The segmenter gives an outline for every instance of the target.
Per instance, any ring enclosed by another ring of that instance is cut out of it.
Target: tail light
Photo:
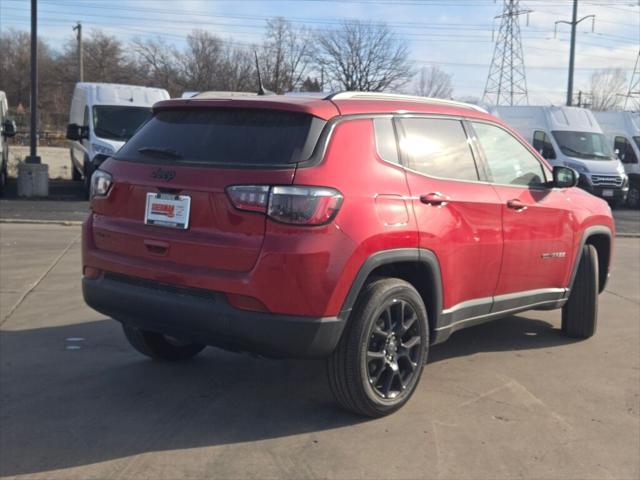
[[[106,196],[110,189],[113,183],[113,179],[111,175],[105,171],[99,170],[95,170],[91,177],[90,186],[90,198]]]
[[[282,223],[300,225],[322,225],[330,222],[339,211],[343,198],[339,191],[326,187],[290,186],[250,186],[243,185],[227,187],[227,192],[235,208],[241,210],[266,213],[269,218]]]

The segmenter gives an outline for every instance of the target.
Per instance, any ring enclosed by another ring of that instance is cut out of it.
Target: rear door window
[[[479,181],[479,176],[469,143],[462,124],[459,120],[427,118],[400,118],[399,123],[402,134],[399,144],[406,165],[411,169],[429,176],[448,179],[472,181]]]
[[[270,110],[232,108],[224,109],[203,109],[175,109],[160,111],[144,125],[118,153],[117,158],[136,161],[161,161],[177,163],[206,164],[228,166],[264,166],[287,165],[308,159],[312,153],[323,126],[326,122],[310,115],[301,113]]]

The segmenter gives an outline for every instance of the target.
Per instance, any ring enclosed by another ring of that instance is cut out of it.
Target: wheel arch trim
[[[399,248],[397,249],[385,250],[377,252],[371,255],[364,261],[354,279],[342,306],[340,317],[347,318],[354,306],[357,298],[371,273],[379,267],[410,263],[418,263],[423,265],[431,276],[429,280],[433,290],[431,297],[432,305],[425,305],[430,313],[429,323],[431,329],[439,324],[439,318],[442,312],[443,296],[443,289],[441,273],[439,262],[434,252],[426,249],[416,248]]]
[[[609,246],[606,261],[606,274],[602,274],[599,283],[599,294],[605,289],[608,277],[609,268],[611,263],[613,247],[613,235],[611,229],[602,225],[589,226],[584,230],[578,247],[575,253],[570,279],[568,285],[568,294],[569,294],[574,284],[578,269],[583,248],[591,238],[599,236],[606,236],[608,240]],[[599,268],[602,265],[599,259]]]

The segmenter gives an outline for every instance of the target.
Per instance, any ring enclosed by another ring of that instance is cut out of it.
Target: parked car
[[[67,128],[67,137],[70,141],[71,168],[73,180],[84,180],[86,192],[88,196],[91,175],[96,168],[108,157],[116,152],[135,132],[139,127],[151,117],[151,106],[158,101],[169,99],[168,91],[162,89],[128,85],[101,83],[76,83],[72,99],[69,124]]]
[[[91,211],[83,226],[83,293],[86,304],[122,323],[127,340],[140,352],[155,359],[180,360],[192,357],[208,345],[278,357],[327,356],[330,386],[339,403],[355,413],[376,417],[399,409],[416,390],[430,346],[444,341],[456,330],[530,309],[562,309],[562,331],[571,337],[590,338],[596,330],[598,294],[604,290],[610,266],[614,227],[608,203],[577,188],[578,173],[564,165],[551,168],[525,140],[498,119],[471,105],[420,97],[344,92],[319,99],[290,96],[176,99],[155,104],[153,117],[113,156],[104,162],[92,177]]]
[[[498,106],[490,111],[521,133],[533,146],[536,150],[554,166],[569,166],[580,173],[579,186],[593,194],[605,199],[615,207],[625,203],[629,187],[624,168],[616,156],[591,111],[576,107],[536,106]]]
[[[640,208],[640,112],[593,112],[599,124],[622,163],[629,179],[629,190],[627,198],[627,204],[633,208]]]
[[[2,195],[6,186],[9,157],[9,148],[7,139],[14,136],[16,132],[16,126],[14,121],[9,118],[8,113],[8,104],[6,95],[4,91],[0,91],[0,175],[0,195]]]

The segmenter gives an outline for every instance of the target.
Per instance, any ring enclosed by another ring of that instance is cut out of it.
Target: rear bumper
[[[90,307],[127,325],[161,333],[196,342],[234,350],[248,351],[274,357],[297,357],[326,356],[336,348],[346,321],[339,317],[309,317],[273,314],[240,310],[230,306],[222,294],[204,290],[190,289],[129,277],[108,274],[96,279],[83,278],[83,294],[85,301]]]

